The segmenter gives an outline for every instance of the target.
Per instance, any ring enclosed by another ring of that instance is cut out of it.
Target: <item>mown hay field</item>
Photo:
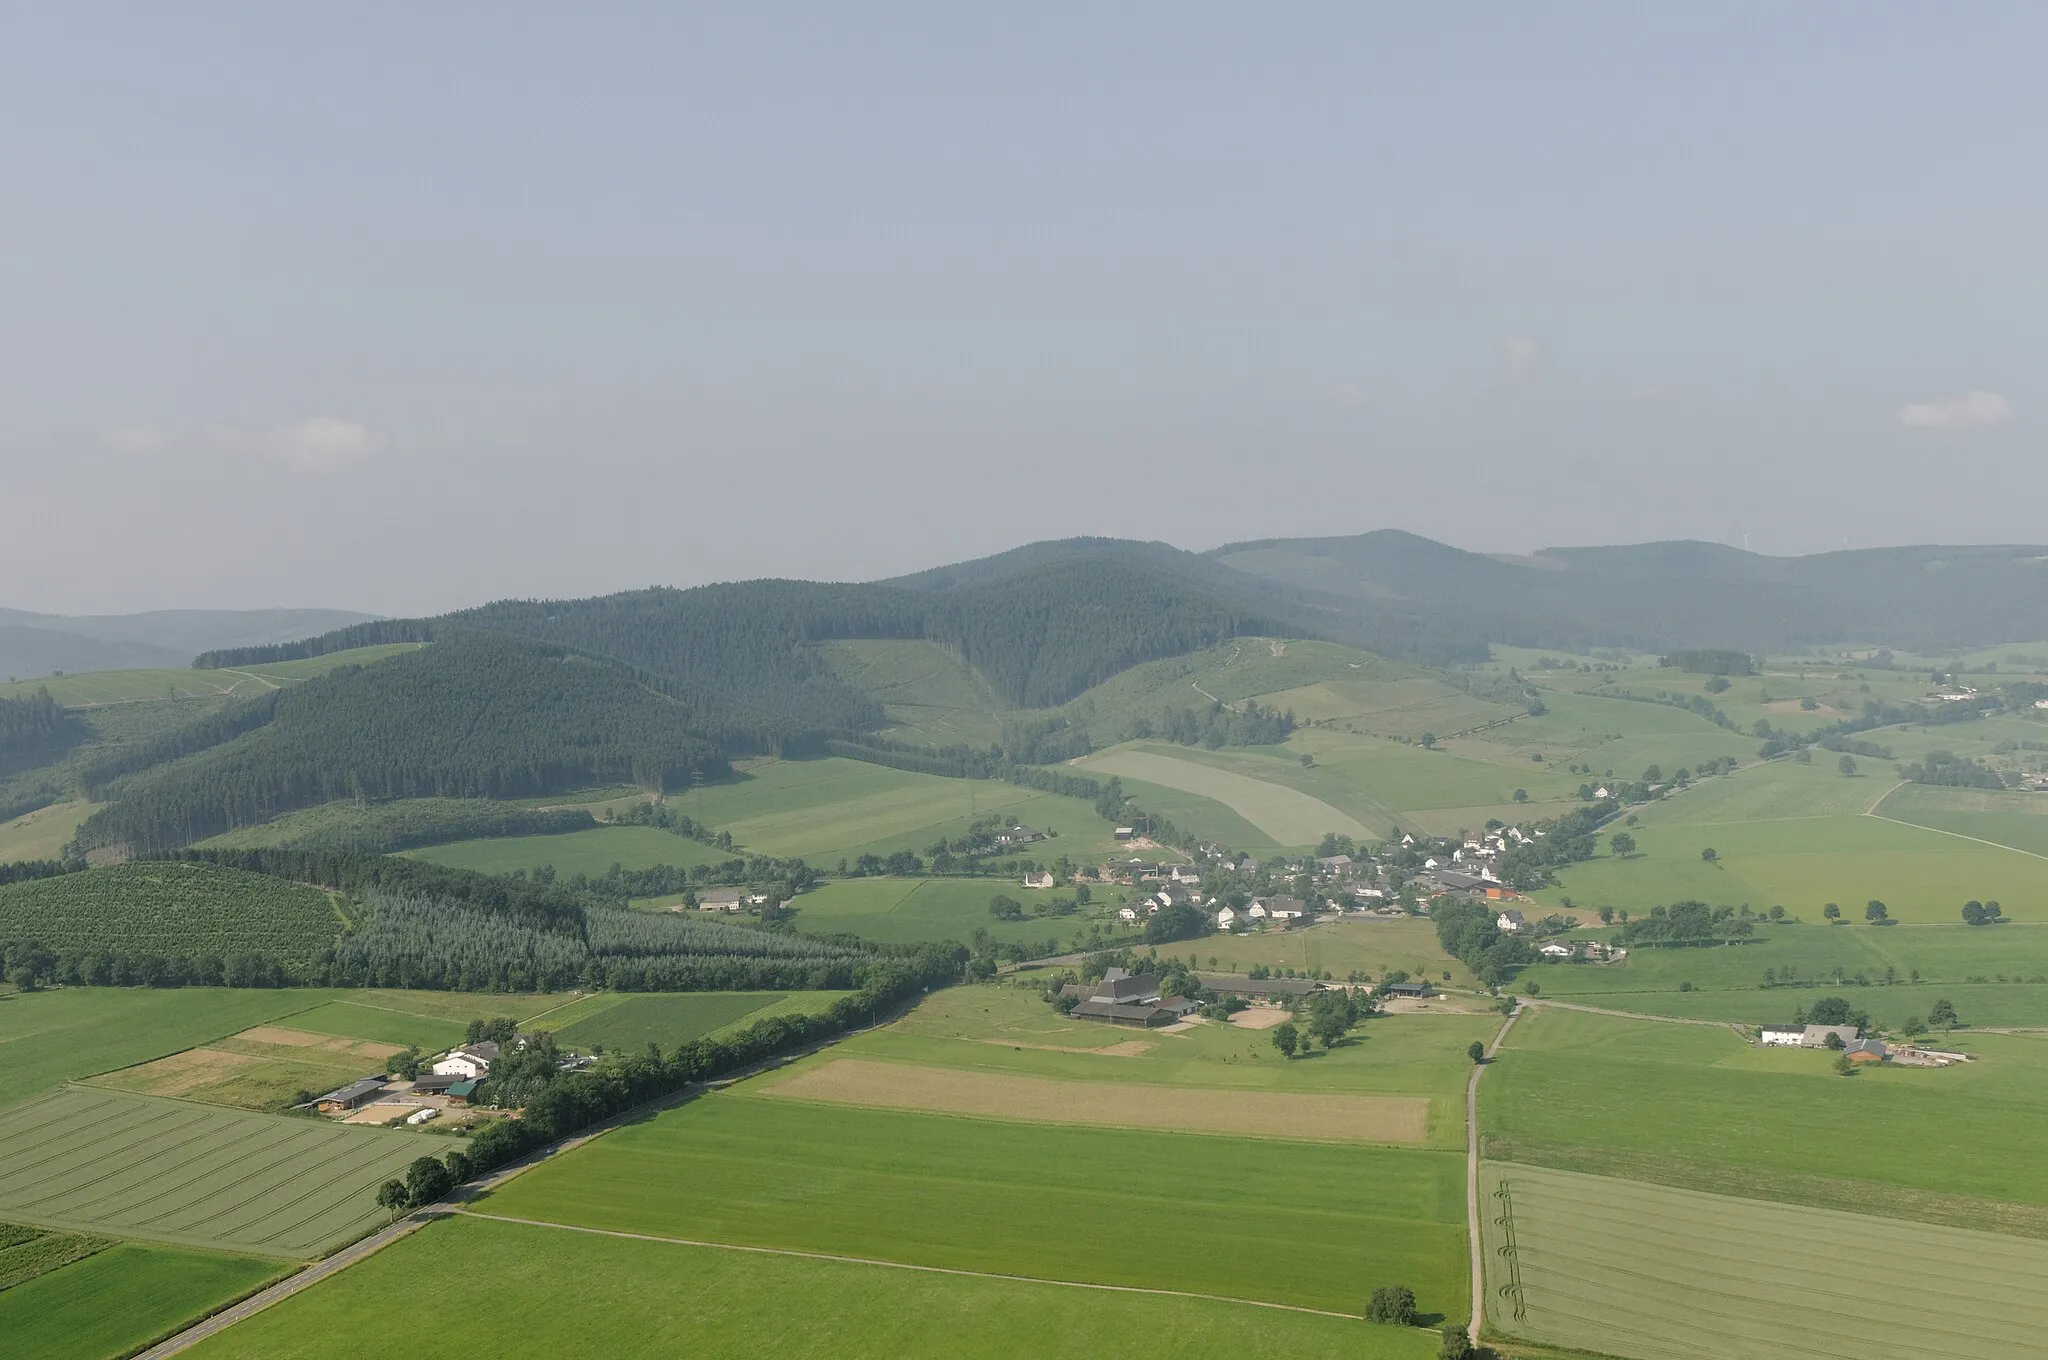
[[[0,1338],[8,1355],[39,1360],[104,1360],[125,1356],[252,1291],[280,1272],[278,1263],[223,1254],[124,1243],[0,1293]]]
[[[374,1227],[383,1216],[374,1202],[374,1188],[418,1156],[446,1150],[445,1140],[308,1119],[256,1114],[108,1091],[72,1087],[0,1112],[0,1217],[35,1224],[284,1258],[316,1256]]]
[[[1642,1360],[1775,1360],[1792,1355],[1848,1360],[1912,1360],[2037,1352],[2048,1327],[2048,1242],[1699,1192],[1513,1164],[1487,1162],[1482,1169],[1482,1239],[1486,1248],[1486,1309],[1491,1324],[1510,1336]]]
[[[55,804],[0,823],[0,863],[59,859],[65,845],[73,839],[80,824],[102,805],[88,802],[75,801]]]
[[[1048,1360],[1098,1360],[1105,1336],[1144,1338],[1145,1348],[1167,1354],[1226,1354],[1241,1360],[1427,1360],[1438,1353],[1434,1334],[1212,1300],[1175,1298],[616,1238],[471,1218],[455,1218],[433,1225],[202,1343],[189,1353],[196,1360],[416,1360],[423,1343],[416,1329],[390,1324],[417,1311],[421,1298],[461,1297],[522,1355],[700,1356],[771,1355],[787,1360],[1002,1360],[1025,1353]]]
[[[843,1058],[811,1066],[766,1088],[772,1097],[949,1114],[1105,1127],[1135,1128],[1337,1142],[1421,1143],[1425,1136],[1429,1111],[1428,1099],[1325,1093],[1209,1090],[1116,1083],[1087,1083]]]
[[[328,990],[187,988],[169,989],[67,987],[28,993],[0,994],[0,1070],[7,1074],[0,1086],[0,1107],[41,1094],[64,1082],[154,1059],[237,1031],[322,1005],[343,993]]]
[[[155,1096],[183,1098],[253,1110],[279,1109],[294,1103],[300,1091],[323,1092],[368,1074],[386,1071],[387,1061],[401,1045],[320,1034],[276,1026],[261,1026],[140,1065],[88,1079],[91,1085]]]
[[[1423,1311],[1461,1317],[1466,1303],[1462,1156],[1453,1152],[1365,1145],[1338,1145],[955,1118],[774,1099],[736,1088],[668,1110],[528,1171],[477,1203],[487,1213],[698,1240],[830,1253],[1027,1277],[1182,1290],[1358,1313],[1374,1282],[1400,1281],[1415,1289]],[[1227,1250],[1133,1249],[1186,1239],[1191,1230]]]

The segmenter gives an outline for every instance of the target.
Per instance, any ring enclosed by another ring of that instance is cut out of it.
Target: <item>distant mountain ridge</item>
[[[0,607],[0,677],[35,679],[59,672],[184,667],[199,653],[220,648],[260,645],[300,639],[376,618],[364,613],[335,609],[168,610],[119,615],[61,616]]]

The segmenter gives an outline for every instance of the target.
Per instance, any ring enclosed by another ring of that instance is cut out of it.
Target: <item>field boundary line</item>
[[[1361,1315],[1271,1301],[1163,1288],[1121,1285],[949,1267],[815,1251],[720,1242],[523,1218],[457,1207],[455,1215],[490,1221],[625,1239],[727,1251],[862,1265],[959,1277],[979,1278],[1066,1288],[1183,1298],[1272,1309],[1354,1321],[1360,1320]]]
[[[1466,1091],[1467,1219],[1472,1309],[1467,1334],[1472,1345],[1477,1346],[1484,1321],[1484,1280],[1479,1179],[1479,1145],[1476,1097],[1480,1079],[1492,1059],[1497,1056],[1511,1027],[1522,1012],[1522,1003],[1517,1001],[1486,1048],[1484,1061],[1473,1064]]]
[[[1656,1022],[1695,1025],[1729,1029],[1746,1042],[1750,1037],[1738,1022],[1633,1012],[1541,998],[1522,1000],[1521,1005],[1554,1007],[1561,1009],[1621,1018]]]
[[[1955,838],[2025,856],[2048,861],[2048,855],[2023,850],[2000,842],[1992,841],[1947,830],[1942,828],[1925,826],[1871,811],[1863,814],[1874,819]]]

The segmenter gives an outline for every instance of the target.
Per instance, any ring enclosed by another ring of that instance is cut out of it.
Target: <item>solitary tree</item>
[[[1598,909],[1598,914],[1603,924],[1612,924],[1614,919],[1614,909],[1610,906],[1603,906]]]
[[[409,1194],[404,1183],[396,1179],[389,1179],[379,1186],[376,1195],[376,1203],[389,1211],[392,1221],[409,1205]]]
[[[1855,1064],[1846,1053],[1841,1053],[1836,1056],[1833,1066],[1834,1071],[1839,1075],[1846,1077],[1852,1075],[1855,1069]]]
[[[1401,1285],[1377,1287],[1373,1292],[1366,1312],[1369,1321],[1405,1326],[1412,1325],[1417,1315],[1416,1300],[1411,1288]]]
[[[1634,837],[1628,831],[1614,834],[1611,840],[1610,844],[1614,854],[1618,857],[1625,858],[1635,853],[1637,845]]]
[[[1927,1023],[1932,1026],[1948,1030],[1960,1023],[1958,1015],[1952,1003],[1945,999],[1938,999],[1930,1008],[1927,1018]]]
[[[403,1188],[411,1205],[416,1206],[431,1204],[444,1197],[453,1186],[453,1178],[445,1164],[430,1156],[423,1156],[414,1160],[408,1167]]]
[[[1824,905],[1823,914],[1826,919],[1833,921],[1840,919],[1841,911],[1837,904],[1830,902]]]
[[[1424,732],[1419,739],[1419,744],[1426,749],[1431,749],[1437,744],[1437,736],[1432,732]]]
[[[1874,923],[1882,923],[1886,921],[1888,913],[1886,905],[1881,901],[1873,899],[1867,903],[1865,915],[1867,921]]]
[[[1857,772],[1857,764],[1852,756],[1845,754],[1840,757],[1838,767],[1842,775],[1853,777]]]
[[[1540,995],[1540,983],[1534,979],[1529,979],[1524,985],[1523,989],[1526,994],[1532,997]]]
[[[1275,1027],[1272,1033],[1272,1042],[1285,1058],[1292,1059],[1300,1046],[1300,1033],[1293,1021],[1286,1021]]]
[[[1480,1041],[1475,1040],[1470,1043],[1467,1050],[1468,1057],[1472,1063],[1477,1064],[1483,1062],[1485,1058],[1485,1045]]]
[[[1717,851],[1711,847],[1706,847],[1701,852],[1701,857],[1704,862],[1711,863],[1715,863],[1718,859]]]
[[[1900,1033],[1910,1038],[1919,1035],[1925,1031],[1926,1026],[1921,1017],[1914,1015],[1906,1018],[1900,1027]]]
[[[1526,803],[1529,799],[1529,794],[1525,788],[1518,788],[1513,791],[1513,801],[1519,804]]]

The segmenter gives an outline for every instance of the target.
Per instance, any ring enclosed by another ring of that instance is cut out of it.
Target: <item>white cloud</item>
[[[1510,337],[1504,342],[1503,353],[1509,377],[1517,382],[1525,381],[1534,375],[1541,356],[1537,342],[1531,337],[1519,335]]]
[[[1900,409],[1897,417],[1900,423],[1911,428],[1968,430],[1992,427],[2012,421],[2015,414],[2012,404],[2000,394],[1983,391],[1974,391],[1938,402],[1909,404]]]
[[[235,451],[274,459],[306,473],[325,475],[380,452],[385,439],[363,425],[330,417],[314,417],[295,423],[275,426],[263,431],[221,429],[214,432],[217,444]]]
[[[101,437],[103,445],[117,454],[140,457],[155,456],[169,451],[177,446],[179,438],[170,432],[151,426],[136,425],[119,427],[108,431]]]

